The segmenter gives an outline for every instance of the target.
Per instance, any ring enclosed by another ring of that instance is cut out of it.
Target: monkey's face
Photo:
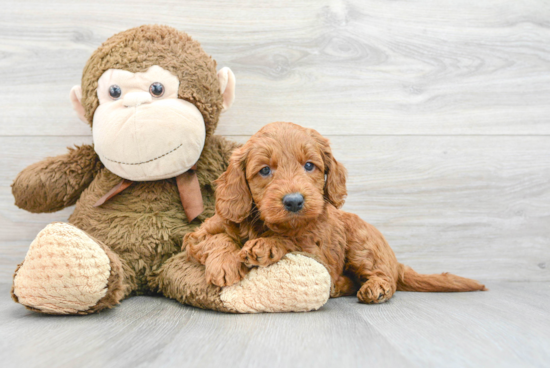
[[[117,175],[126,179],[137,181],[159,180],[176,176],[190,169],[199,159],[205,140],[205,124],[201,113],[193,104],[178,98],[179,81],[176,76],[159,66],[154,65],[145,72],[133,73],[125,70],[109,69],[98,80],[97,94],[100,104],[94,114],[93,121],[93,137],[96,151],[106,168]]]

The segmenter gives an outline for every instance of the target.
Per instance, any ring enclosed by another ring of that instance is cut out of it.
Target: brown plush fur
[[[84,145],[76,148],[69,148],[69,153],[61,156],[48,158],[40,162],[32,164],[18,175],[12,187],[12,191],[15,198],[15,204],[19,207],[34,213],[54,212],[75,204],[82,193],[90,184],[103,166],[91,145]]]
[[[204,52],[200,44],[185,33],[168,26],[158,25],[145,25],[116,34],[103,43],[90,57],[84,69],[82,79],[82,104],[85,110],[88,121],[92,126],[94,113],[99,104],[96,91],[97,87],[97,82],[104,72],[110,69],[123,69],[134,73],[143,72],[153,65],[157,65],[177,76],[180,82],[178,97],[194,104],[202,114],[206,125],[206,137],[213,134],[223,107],[223,102],[216,70],[216,62]]]
[[[157,279],[159,289],[162,290],[164,295],[170,298],[177,300],[182,303],[206,309],[210,309],[225,312],[236,312],[225,307],[219,296],[222,288],[206,282],[204,270],[204,266],[200,265],[195,262],[189,262],[186,252],[182,252],[169,259],[162,267],[158,274],[161,276]]]
[[[226,311],[219,298],[219,289],[204,283],[204,267],[188,263],[187,258],[180,255],[184,235],[199,226],[202,221],[214,214],[214,191],[212,183],[227,168],[229,157],[237,144],[212,134],[216,127],[222,106],[222,100],[214,62],[201,48],[199,44],[184,33],[166,26],[143,26],[120,33],[107,40],[91,57],[87,64],[82,78],[83,96],[82,101],[90,124],[98,104],[96,90],[98,78],[109,68],[124,69],[133,72],[143,72],[153,65],[159,65],[177,75],[181,82],[178,96],[193,103],[203,115],[207,129],[207,139],[196,169],[201,188],[205,210],[199,217],[190,223],[185,216],[176,184],[175,178],[148,182],[136,182],[100,207],[93,207],[94,203],[122,179],[106,169],[99,160],[92,145],[84,145],[70,150],[67,154],[43,160],[28,167],[19,174],[12,185],[16,205],[31,212],[53,212],[76,203],[76,207],[68,222],[84,231],[104,248],[111,262],[112,273],[109,282],[107,295],[86,314],[113,306],[129,295],[163,292],[167,296],[200,307]]]
[[[328,141],[317,132],[291,123],[273,123],[264,127],[243,146],[234,152],[228,169],[217,181],[216,215],[208,220],[196,231],[186,236],[184,244],[190,257],[205,265],[207,280],[214,285],[225,286],[238,282],[248,272],[248,267],[269,265],[279,261],[287,252],[302,251],[316,255],[328,267],[333,283],[332,297],[357,294],[358,299],[365,303],[379,303],[389,300],[396,290],[419,291],[463,291],[486,290],[484,286],[475,281],[446,273],[441,275],[419,275],[410,268],[398,263],[393,252],[380,232],[357,216],[337,209],[343,205],[346,194],[345,178],[346,170],[333,156]],[[289,193],[302,193],[305,205],[298,213],[286,211],[282,198]],[[270,175],[264,177],[258,172],[267,165],[272,171]],[[311,172],[304,169],[306,162],[314,163],[315,167]]]

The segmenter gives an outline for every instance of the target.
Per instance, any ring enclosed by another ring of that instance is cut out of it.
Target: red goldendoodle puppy
[[[396,290],[413,291],[463,291],[486,290],[484,286],[473,280],[446,273],[439,275],[420,275],[409,267],[398,263],[393,251],[379,231],[356,215],[339,210],[346,195],[346,169],[333,157],[328,140],[315,131],[294,124],[278,122],[265,126],[244,145],[233,153],[228,170],[217,180],[216,199],[216,214],[193,233],[186,235],[184,243],[190,257],[205,265],[207,281],[218,286],[228,286],[241,280],[252,266],[267,266],[278,261],[288,252],[300,251],[312,254],[327,266],[333,282],[332,297],[357,294],[358,299],[365,303],[379,303],[389,300]]]

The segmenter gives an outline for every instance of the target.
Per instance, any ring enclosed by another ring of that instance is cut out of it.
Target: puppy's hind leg
[[[395,287],[395,283],[386,276],[384,275],[379,276],[375,275],[370,277],[362,286],[357,294],[359,301],[365,303],[369,304],[373,304],[385,302],[389,300],[393,295],[396,289]]]
[[[363,221],[357,215],[345,213],[345,222],[347,234],[347,239],[346,270],[353,273],[361,285],[357,295],[360,302],[371,304],[372,303],[380,303],[388,301],[393,295],[397,288],[397,284],[399,265],[393,252],[380,232],[373,226]]]
[[[377,259],[375,254],[367,249],[363,248],[354,247],[348,251],[347,269],[351,269],[361,284],[361,286],[357,294],[359,301],[369,304],[380,303],[388,301],[393,295],[397,288],[397,278],[391,273],[391,267]]]
[[[331,297],[334,298],[338,297],[355,295],[358,290],[356,283],[349,277],[345,275],[340,275],[334,282],[334,287],[331,293]]]

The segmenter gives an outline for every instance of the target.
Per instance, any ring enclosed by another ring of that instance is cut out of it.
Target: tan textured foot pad
[[[14,278],[13,293],[21,304],[45,313],[58,314],[73,314],[88,310],[95,305],[106,295],[108,279],[110,274],[110,261],[104,250],[84,232],[73,226],[62,223],[55,223],[48,226],[40,232],[32,243],[23,263],[17,271]]]
[[[224,306],[240,313],[278,312],[304,312],[318,309],[326,303],[330,295],[331,281],[330,276],[326,268],[318,262],[311,258],[300,254],[289,254],[280,261],[270,266],[252,269],[241,282],[223,289],[220,296]]]

